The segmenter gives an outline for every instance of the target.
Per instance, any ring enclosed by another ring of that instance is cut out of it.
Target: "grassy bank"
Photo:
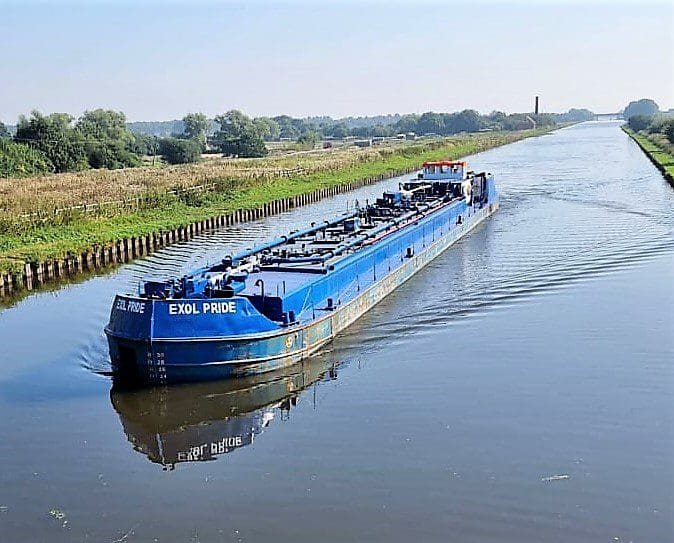
[[[670,184],[674,187],[674,155],[669,151],[670,145],[667,149],[660,143],[653,141],[648,137],[642,134],[637,133],[623,125],[623,130],[636,142],[663,174]]]
[[[415,167],[425,160],[456,158],[543,133],[544,130],[459,136],[431,142],[409,144],[392,148],[355,150],[279,159],[229,161],[180,167],[144,168],[107,172],[97,171],[21,180],[5,180],[0,183],[0,208],[4,211],[0,226],[0,271],[20,271],[27,262],[41,262],[83,252],[94,246],[105,246],[117,240],[164,231],[239,209],[250,209],[275,200]],[[123,205],[98,206],[114,197]],[[68,209],[69,204],[93,206],[93,212],[83,207]],[[297,171],[288,175],[289,168]]]

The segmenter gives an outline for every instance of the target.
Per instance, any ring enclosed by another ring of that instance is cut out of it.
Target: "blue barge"
[[[400,184],[398,190],[385,192],[376,202],[357,207],[356,211],[291,233],[235,255],[225,257],[219,264],[200,268],[180,278],[145,280],[138,295],[116,295],[106,331],[114,374],[150,385],[246,376],[275,370],[298,362],[316,351],[497,209],[498,195],[492,174],[471,172],[464,161],[425,162],[417,178]]]

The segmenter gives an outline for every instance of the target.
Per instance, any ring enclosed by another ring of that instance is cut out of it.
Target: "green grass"
[[[118,240],[172,229],[239,209],[255,208],[269,202],[310,192],[320,188],[338,185],[419,166],[425,160],[457,158],[549,131],[540,130],[496,135],[489,137],[466,137],[434,149],[422,146],[411,146],[402,152],[377,161],[359,163],[342,169],[267,181],[249,181],[234,188],[223,179],[223,190],[183,197],[170,196],[158,197],[154,208],[109,217],[84,215],[63,223],[38,226],[27,229],[6,227],[0,234],[0,271],[21,271],[26,262],[40,262],[81,253],[96,245],[104,246]]]
[[[674,156],[660,147],[649,139],[647,136],[635,132],[627,127],[623,127],[623,130],[640,144],[644,151],[648,153],[657,163],[661,165],[670,176],[674,177]]]

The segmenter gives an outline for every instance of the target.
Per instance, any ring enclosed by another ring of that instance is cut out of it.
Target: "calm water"
[[[0,542],[150,541],[338,541],[669,542],[674,540],[674,192],[615,123],[588,123],[471,157],[473,167],[495,172],[502,194],[502,208],[492,219],[445,253],[312,360],[285,372],[251,380],[130,392],[112,390],[103,329],[114,292],[133,290],[144,274],[176,273],[219,258],[222,254],[342,210],[397,183],[390,181],[274,218],[209,235],[167,249],[105,276],[49,293],[33,295],[0,314]]]

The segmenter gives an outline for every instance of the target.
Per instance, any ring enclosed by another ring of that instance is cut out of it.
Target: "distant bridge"
[[[619,113],[599,113],[595,114],[595,120],[620,120],[624,118],[622,112],[617,112]]]

